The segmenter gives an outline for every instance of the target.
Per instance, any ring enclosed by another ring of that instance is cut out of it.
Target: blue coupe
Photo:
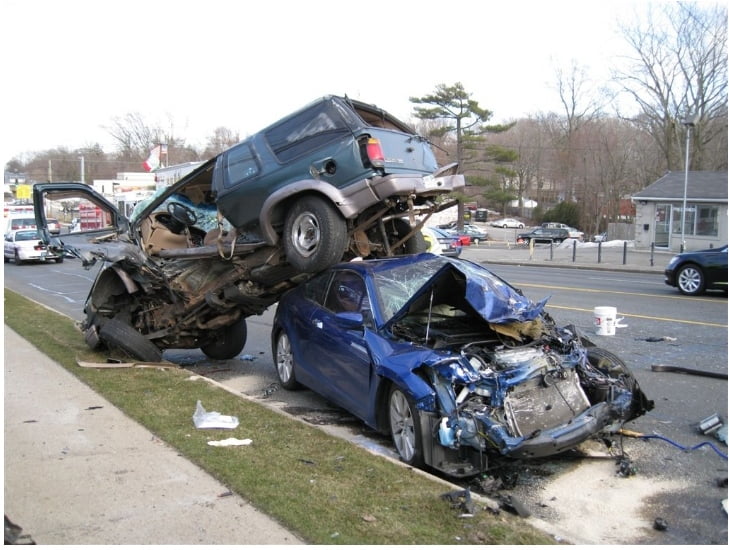
[[[544,310],[545,300],[535,304],[516,289],[480,265],[457,259],[425,254],[378,260],[356,261],[336,265],[285,294],[279,303],[272,328],[272,351],[281,387],[292,390],[304,385],[378,430],[390,434],[402,461],[417,467],[428,467],[451,476],[464,478],[487,470],[489,453],[518,458],[540,457],[561,453],[592,437],[610,433],[653,407],[624,363],[612,353],[594,346],[572,326],[558,327]]]

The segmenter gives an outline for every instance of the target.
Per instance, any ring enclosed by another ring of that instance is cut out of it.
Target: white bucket
[[[619,323],[624,319],[622,318],[617,319],[617,309],[614,307],[604,306],[594,307],[594,322],[596,329],[596,334],[603,336],[614,336],[616,328],[624,328],[628,326]]]

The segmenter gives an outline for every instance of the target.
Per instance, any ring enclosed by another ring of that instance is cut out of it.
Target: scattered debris
[[[643,340],[647,342],[653,342],[670,341],[668,342],[676,341],[675,337],[664,336],[662,337],[650,337],[642,339],[635,339],[638,340]]]
[[[203,407],[200,401],[198,399],[195,411],[192,418],[196,428],[201,429],[221,428],[222,429],[233,429],[237,427],[239,423],[238,418],[234,416],[222,415],[221,413],[213,411],[208,413]]]
[[[263,390],[263,396],[262,396],[264,399],[269,397],[279,389],[279,384],[275,382],[274,382],[270,384]]]
[[[658,531],[664,531],[666,530],[668,526],[666,520],[660,517],[656,517],[654,521],[653,528]]]
[[[30,535],[26,535],[22,534],[22,528],[18,525],[14,523],[5,514],[4,518],[5,520],[4,537],[4,544],[8,545],[19,544],[26,544],[33,545],[37,544],[33,540]]]
[[[466,514],[473,515],[475,511],[475,507],[471,497],[470,489],[458,490],[446,493],[440,497],[450,502],[452,508],[458,508],[464,511]]]
[[[520,500],[515,497],[511,495],[504,495],[500,497],[501,505],[503,509],[522,518],[526,518],[531,516],[531,512],[527,508]]]
[[[366,514],[362,516],[361,519],[366,522],[376,522],[376,518],[372,515],[370,514]]]
[[[729,375],[726,373],[721,373],[709,371],[706,371],[677,366],[663,365],[652,365],[651,370],[655,372],[670,372],[681,373],[720,379],[729,379]]]
[[[220,498],[221,498],[233,496],[233,492],[231,491],[227,491],[217,495],[219,499]]]
[[[617,463],[618,467],[617,473],[618,477],[628,477],[632,476],[636,474],[636,470],[631,459],[627,456],[623,456],[618,459]]]
[[[726,446],[727,442],[727,428],[726,423],[724,426],[717,430],[714,434],[715,438],[720,441],[724,443]]]
[[[306,465],[313,465],[317,464],[313,461],[308,459],[299,459],[299,463],[300,462]]]
[[[244,361],[254,361],[255,359],[256,358],[252,355],[248,354],[243,354],[245,355],[242,355],[238,358]]]
[[[104,407],[102,406],[90,406],[85,409],[86,410],[94,410],[101,409]]]
[[[227,438],[229,439],[214,441],[208,441],[207,444],[211,446],[221,447],[234,446],[244,446],[249,445],[253,442],[251,439],[247,439]]]
[[[724,425],[718,414],[712,414],[712,415],[702,420],[698,423],[697,428],[698,432],[704,435],[710,434],[716,431]]]

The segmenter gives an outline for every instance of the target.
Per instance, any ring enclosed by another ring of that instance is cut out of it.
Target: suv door
[[[85,262],[93,262],[94,256],[108,257],[119,244],[118,234],[128,232],[129,222],[110,201],[87,185],[79,183],[59,183],[57,184],[36,184],[33,189],[33,194],[36,223],[42,239],[51,249],[71,253]],[[52,235],[48,226],[48,218],[62,218],[70,212],[80,221],[69,229],[63,228],[59,234]],[[125,249],[130,244],[124,244]]]

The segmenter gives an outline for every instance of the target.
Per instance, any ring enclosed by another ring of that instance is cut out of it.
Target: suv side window
[[[337,140],[341,136],[349,131],[335,109],[331,108],[330,102],[322,102],[284,121],[278,125],[265,132],[265,136],[273,152],[281,162],[287,162],[302,154],[307,153],[327,143]]]
[[[259,168],[252,150],[248,143],[243,143],[230,150],[226,156],[225,163],[226,178],[224,180],[226,187],[232,187],[240,183],[245,180],[255,177],[259,172]]]

